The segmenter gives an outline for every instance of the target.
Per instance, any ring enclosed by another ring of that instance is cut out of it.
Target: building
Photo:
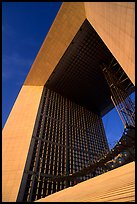
[[[30,150],[28,154],[28,157],[23,176],[22,183],[18,197],[18,201],[32,201],[36,200],[73,185],[74,181],[66,182],[68,181],[56,182],[45,180],[49,177],[61,175],[68,175],[80,170],[85,167],[92,162],[94,162],[108,150],[108,147],[105,135],[101,118],[96,114],[93,113],[62,96],[50,90],[45,88],[41,100],[34,132],[32,138],[30,146]],[[87,179],[94,176],[91,174],[81,178],[81,180]],[[96,175],[100,174],[103,170],[98,168],[96,172]]]
[[[44,178],[58,174],[69,174],[82,168],[89,163],[94,161],[108,150],[108,146],[101,117],[114,107],[110,97],[111,95],[109,87],[103,75],[100,65],[105,62],[108,67],[114,58],[116,65],[116,70],[119,69],[123,74],[125,81],[123,88],[128,90],[128,94],[132,93],[135,84],[134,73],[135,69],[134,52],[134,2],[128,3],[108,2],[110,3],[86,2],[71,3],[63,3],[39,52],[23,85],[3,130],[2,147],[2,179],[3,201],[11,202],[14,201],[33,201],[73,184],[71,183],[55,183],[44,181]],[[102,173],[102,169],[98,169],[97,174]],[[84,180],[94,175],[87,175]]]
[[[116,169],[114,169],[91,179],[89,179],[74,186],[70,188],[65,189],[56,193],[50,195],[44,198],[40,199],[34,202],[135,202],[135,162],[131,162],[127,164]]]

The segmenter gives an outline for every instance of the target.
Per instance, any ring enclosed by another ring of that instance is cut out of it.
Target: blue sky
[[[38,52],[40,48],[59,9],[62,3],[63,2],[11,2],[3,2],[2,5],[2,127],[3,127],[20,90],[23,83]]]
[[[40,48],[59,9],[62,3],[63,2],[3,2],[2,5],[2,128],[4,125],[21,88],[33,62]],[[123,125],[115,109],[113,109],[110,113],[103,117],[103,120],[109,145],[111,148],[115,142],[121,137],[123,130]]]

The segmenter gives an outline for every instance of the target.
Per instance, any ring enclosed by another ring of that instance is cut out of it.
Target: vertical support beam
[[[69,111],[68,101],[66,98],[65,103],[65,116],[66,122],[65,120],[66,124],[66,174],[69,175],[69,147],[68,149],[69,145],[69,135],[68,130],[69,132],[68,127],[69,129],[68,125],[69,121],[68,117],[69,117],[68,111]],[[66,187],[69,187],[69,182],[70,181],[66,180]]]
[[[41,112],[42,107],[45,93],[45,89],[43,89],[43,90],[39,106],[36,119],[34,128],[31,141],[30,144],[29,150],[28,153],[26,162],[23,175],[19,191],[17,198],[17,202],[21,202],[23,200],[24,192],[25,194],[25,189],[27,181],[28,174],[30,167],[31,162],[33,153],[34,151],[35,138],[33,138],[37,136],[37,132],[40,120]],[[35,179],[35,175],[33,178],[31,191],[30,194],[29,201],[31,201],[32,192],[34,184]],[[36,174],[36,170],[38,163],[38,159],[37,159],[38,157],[36,158],[37,162],[36,160],[36,166],[34,171]],[[40,150],[41,141],[39,139],[39,142],[38,153]]]

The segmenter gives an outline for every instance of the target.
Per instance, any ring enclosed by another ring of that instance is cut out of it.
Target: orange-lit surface
[[[84,4],[81,2],[76,3],[74,2],[66,2],[68,3],[63,3],[51,27],[48,34],[45,39],[37,56],[25,81],[26,86],[27,85],[44,85],[47,80],[59,61],[69,45],[84,21],[86,17],[85,16]]]
[[[4,127],[2,137],[2,200],[3,202],[7,202],[12,201],[10,202],[15,202],[16,200],[20,185],[28,152],[29,147],[34,125],[37,112],[40,100],[43,87],[37,86],[38,87],[32,86],[23,86],[15,103],[8,119]]]
[[[89,21],[99,35],[117,60],[128,76],[134,85],[135,83],[135,2],[84,2],[86,14],[86,16]]]
[[[135,3],[133,2],[84,2],[77,2],[79,3],[71,2],[64,2],[61,7],[51,27],[47,36],[44,41],[40,50],[25,81],[25,85],[44,85],[50,75],[54,69],[69,45],[82,24],[86,18],[94,28],[99,35],[117,60],[128,76],[134,85],[135,83]],[[55,51],[58,50],[58,52]]]
[[[3,130],[2,141],[2,201],[12,202],[16,201],[25,164],[32,134],[43,87],[52,72],[82,24],[87,17],[90,22],[123,68],[133,83],[134,83],[135,70],[134,63],[134,43],[135,39],[134,32],[134,3],[104,3],[102,8],[102,3],[78,2],[80,3],[72,2],[64,2],[61,8],[36,58],[15,103]],[[116,176],[117,180],[113,178],[109,179],[109,175],[114,171],[112,171],[102,175],[106,180],[99,189],[109,188],[108,181],[111,182],[112,190],[117,185],[117,181],[120,182],[120,178]],[[125,174],[121,172],[125,180],[122,180],[121,184],[126,186],[126,182],[133,180],[134,174],[133,163],[129,171]],[[82,184],[80,184],[72,188],[64,190],[64,193],[81,185],[86,185],[87,181]],[[83,192],[85,192],[89,187],[83,186]],[[95,177],[92,181],[98,180],[100,184],[99,177]],[[126,190],[128,194],[133,193],[127,188]],[[69,199],[74,198],[72,197],[73,193],[69,194]],[[95,199],[96,192],[90,197]],[[111,13],[107,14],[108,8],[111,9]],[[93,189],[94,183],[92,183],[90,189]],[[78,198],[82,195],[80,190]],[[122,167],[123,168],[123,172],[127,170]],[[119,169],[114,170],[116,173]],[[89,198],[88,194],[86,198]],[[65,199],[64,195],[62,199]],[[120,188],[124,188],[124,186]]]
[[[116,169],[110,171],[98,176],[78,184],[74,186],[63,190],[41,199],[34,202],[87,202],[124,202],[135,201],[135,161],[130,163]]]

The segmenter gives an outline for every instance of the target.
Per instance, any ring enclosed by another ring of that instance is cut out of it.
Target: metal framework
[[[118,167],[122,165],[130,162],[135,161],[135,127],[131,126],[126,126],[128,127],[125,127],[124,131],[120,139],[114,147],[106,154],[105,154],[96,161],[95,163],[91,164],[84,168],[79,171],[69,175],[56,176],[50,177],[52,178],[47,178],[47,180],[57,181],[61,181],[68,180],[73,181],[80,182],[79,178],[84,175],[86,175],[89,173],[95,173],[96,169],[101,167],[106,171],[108,171]],[[116,161],[117,157],[119,159],[120,157],[120,160]],[[122,157],[123,161],[121,163],[121,159]],[[111,165],[108,164],[111,163]]]
[[[124,125],[124,127],[128,126],[132,125],[131,126],[135,127],[135,107],[127,92],[127,90],[131,84],[125,84],[128,78],[123,70],[118,64],[115,59],[116,58],[113,58],[109,66],[108,66],[103,63],[101,66],[102,69],[106,80],[110,88],[111,92],[111,98],[114,105]],[[115,67],[118,66],[117,68]]]
[[[75,172],[71,174],[66,174],[62,175],[54,176],[47,175],[46,177],[44,174],[44,181],[51,182],[71,182],[73,186],[74,185],[82,181],[80,178],[89,174],[89,173],[93,175],[93,177],[96,176],[96,173],[95,173],[98,168],[100,168],[104,169],[105,172],[113,169],[118,167],[122,165],[130,162],[135,161],[135,128],[132,126],[127,126],[125,128],[121,138],[120,139],[117,143],[114,148],[107,152],[108,153],[101,156],[98,160],[91,164],[86,166],[80,170]],[[38,173],[37,172],[36,177],[38,177]],[[121,163],[121,157],[123,161]],[[120,157],[120,161],[119,159]]]

